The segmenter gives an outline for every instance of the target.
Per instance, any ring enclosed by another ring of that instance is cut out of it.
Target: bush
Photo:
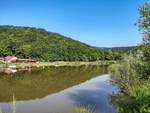
[[[117,98],[115,100],[114,98],[115,104],[117,104],[118,109],[118,113],[149,113],[150,111],[150,82],[148,78],[146,80],[146,78],[148,75],[147,70],[148,72],[150,68],[149,68],[147,66],[148,62],[147,64],[143,59],[145,59],[145,58],[141,51],[134,55],[125,56],[123,60],[119,63],[118,64],[114,64],[111,66],[110,67],[110,71],[112,74],[112,78],[116,81],[118,85],[120,85],[123,92],[123,95],[122,93],[115,97]],[[145,68],[143,67],[147,67],[148,68]]]

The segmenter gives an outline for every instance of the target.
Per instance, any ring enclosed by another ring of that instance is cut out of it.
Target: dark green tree
[[[139,10],[139,15],[140,13],[138,24],[140,30],[142,31],[143,35],[143,42],[142,49],[144,56],[144,65],[140,68],[142,68],[141,70],[141,74],[143,78],[149,78],[150,76],[150,1],[148,0],[147,2],[140,6],[138,10]]]

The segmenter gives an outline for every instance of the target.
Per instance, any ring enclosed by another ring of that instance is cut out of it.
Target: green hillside
[[[42,61],[90,61],[103,60],[107,59],[108,60],[109,53],[104,51],[104,50],[94,47],[92,47],[88,45],[56,33],[52,32],[49,32],[43,29],[39,28],[28,27],[14,26],[0,26],[0,57],[6,56],[9,55],[14,55],[18,57],[25,58],[31,58]]]

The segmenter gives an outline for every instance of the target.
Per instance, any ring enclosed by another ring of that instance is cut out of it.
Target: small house
[[[4,57],[4,61],[8,63],[16,62],[17,61],[17,57],[13,56],[6,56],[8,57]]]
[[[30,58],[27,59],[23,58],[18,58],[14,56],[9,56],[5,57],[0,57],[0,61],[8,63],[21,62],[36,62],[36,61]]]
[[[19,58],[15,61],[18,62],[36,62],[36,61],[30,58],[28,59]]]

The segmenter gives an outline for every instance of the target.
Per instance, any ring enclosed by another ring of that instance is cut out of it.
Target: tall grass
[[[99,65],[97,66],[109,65],[117,62],[113,60],[111,61],[95,61],[91,62],[77,61],[72,62],[74,61],[71,62],[67,61],[62,61],[48,62],[44,62],[30,63],[5,63],[7,64],[3,63],[0,63],[0,67],[4,68],[14,66],[16,66],[16,68],[20,68],[31,67],[39,67],[54,66],[81,66],[86,65],[84,66],[89,65]]]
[[[12,113],[16,113],[16,102],[14,94],[13,95],[13,100],[11,104],[12,106]],[[0,113],[4,113],[2,110],[1,106],[0,109]]]
[[[75,109],[74,113],[94,113],[94,110],[92,108],[88,107],[79,107]]]
[[[13,111],[12,109],[12,113],[16,113],[16,102],[14,94],[13,95],[12,107]]]
[[[142,59],[143,58],[142,53],[137,53],[139,54],[133,55],[125,56],[123,60],[120,63],[112,65],[110,68],[110,72],[112,73],[112,77],[117,83],[121,88],[124,93],[117,96],[116,99],[116,103],[118,107],[118,113],[150,113],[150,80],[148,79],[143,79],[145,75],[143,72],[146,72],[142,70],[145,65],[145,61],[144,63]],[[146,76],[148,76],[147,74]]]
[[[0,113],[3,113],[1,107],[0,109]]]

